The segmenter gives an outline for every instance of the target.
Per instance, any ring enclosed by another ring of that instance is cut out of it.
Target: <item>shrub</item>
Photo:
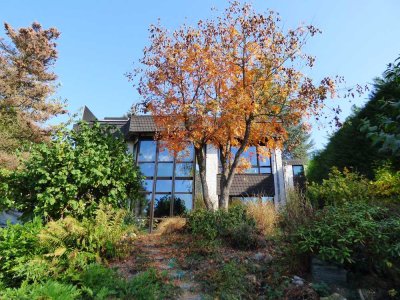
[[[233,248],[244,250],[250,250],[260,248],[266,246],[266,242],[264,237],[259,232],[255,230],[255,227],[250,225],[246,223],[242,223],[235,226],[227,230],[227,231],[224,237],[229,243]]]
[[[84,294],[91,298],[98,299],[106,299],[110,297],[114,297],[121,298],[126,294],[127,284],[124,280],[120,278],[115,270],[105,267],[102,265],[94,263],[87,266],[87,268],[80,274],[79,279],[79,283],[82,287]]]
[[[50,143],[36,144],[30,152],[30,156],[24,163],[24,167],[11,173],[7,178],[8,194],[0,193],[0,198],[14,199],[13,203],[7,203],[11,208],[15,208],[23,212],[25,219],[37,214],[48,220],[55,220],[67,216],[79,218],[92,216],[101,203],[109,204],[115,207],[125,207],[128,200],[139,201],[142,176],[134,165],[132,155],[128,154],[126,145],[121,136],[116,136],[113,129],[95,124],[91,126],[82,122],[77,130],[62,130],[54,136]]]
[[[0,229],[0,280],[5,284],[3,285],[14,287],[19,285],[26,277],[24,274],[20,274],[17,272],[18,268],[24,266],[34,255],[38,253],[38,239],[37,235],[42,228],[41,220],[37,219],[23,224],[17,224],[13,225],[9,224],[6,228]]]
[[[254,227],[255,223],[253,219],[248,217],[246,210],[244,206],[236,206],[231,208],[227,211],[221,210],[216,211],[200,210],[196,210],[192,212],[188,216],[188,229],[194,234],[199,235],[210,241],[227,234],[228,230],[243,224],[244,223]]]
[[[166,274],[157,272],[155,269],[150,269],[136,276],[131,279],[128,285],[128,293],[129,297],[126,299],[147,299],[151,300],[160,299],[177,299],[178,290],[175,286],[168,282],[168,278]]]
[[[399,282],[400,276],[400,217],[388,215],[388,210],[375,205],[366,204],[366,203],[349,202],[339,206],[328,206],[316,214],[315,220],[308,225],[300,227],[297,232],[293,241],[293,246],[303,253],[314,254],[325,260],[344,265],[345,267],[355,271],[368,271],[387,276]]]
[[[247,212],[250,218],[254,219],[256,224],[256,228],[265,236],[273,236],[276,234],[278,218],[278,214],[276,210],[275,206],[273,202],[251,201],[246,205]]]
[[[0,292],[1,299],[18,300],[39,300],[48,299],[67,300],[71,300],[78,299],[81,293],[78,288],[72,285],[58,282],[50,280],[43,283],[37,283],[30,285],[24,285],[18,289],[7,289]]]
[[[84,218],[82,221],[69,217],[48,223],[39,234],[39,245],[42,249],[42,255],[33,259],[22,272],[27,272],[32,265],[38,265],[43,264],[48,265],[48,269],[53,273],[52,276],[58,278],[65,278],[75,280],[78,275],[77,273],[85,268],[90,263],[103,261],[105,259],[125,255],[128,250],[127,245],[135,235],[133,227],[124,225],[125,210],[113,210],[108,207],[103,207],[96,211],[96,216],[93,220]],[[30,280],[36,280],[41,274],[37,274]]]
[[[312,183],[308,186],[307,195],[313,205],[318,207],[322,207],[326,205],[340,205],[346,202],[355,201],[365,201],[371,198],[369,186],[369,181],[365,178],[355,173],[349,171],[345,168],[343,172],[334,167],[329,174],[328,179],[324,179],[321,184]]]
[[[10,225],[4,229],[0,229],[0,279],[7,287],[18,287],[21,283],[44,282],[49,278],[76,281],[80,273],[89,263],[104,261],[106,259],[126,254],[129,249],[131,240],[135,236],[133,227],[124,224],[124,218],[125,212],[121,210],[113,210],[109,207],[104,207],[96,211],[95,219],[84,219],[80,221],[70,217],[50,222],[43,227],[39,219],[23,224]]]
[[[400,200],[400,171],[395,171],[391,170],[390,166],[384,166],[377,169],[375,173],[375,181],[372,182],[372,187],[371,191],[379,198],[385,198],[392,199],[398,201]]]
[[[96,299],[141,299],[174,299],[177,294],[177,290],[172,284],[167,281],[166,275],[160,274],[155,269],[150,269],[133,277],[132,279],[128,280],[120,278],[116,270],[107,268],[98,264],[91,264],[87,268],[80,277],[80,283],[84,292],[88,297]]]

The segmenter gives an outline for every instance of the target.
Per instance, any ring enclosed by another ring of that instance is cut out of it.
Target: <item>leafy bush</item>
[[[87,268],[80,277],[80,283],[83,287],[82,289],[89,298],[99,299],[108,299],[112,298],[123,299],[173,299],[177,292],[175,287],[170,283],[167,282],[166,276],[158,273],[153,269],[150,269],[142,273],[137,275],[131,279],[127,280],[120,278],[116,270],[110,269],[98,264],[91,264]]]
[[[256,228],[265,236],[274,236],[277,230],[278,216],[275,206],[273,202],[251,201],[246,205],[247,212],[250,218],[254,219],[256,224]]]
[[[10,225],[4,229],[0,229],[0,279],[6,286],[17,287],[23,282],[29,283],[34,282],[44,282],[48,278],[68,280],[77,280],[79,274],[89,263],[100,262],[110,257],[122,256],[128,251],[131,240],[135,235],[132,226],[124,225],[124,218],[125,212],[121,210],[116,211],[107,207],[96,211],[96,216],[93,220],[84,218],[81,222],[71,217],[49,222],[44,228],[39,219],[23,224]]]
[[[116,271],[99,264],[94,263],[87,266],[87,268],[83,271],[79,277],[79,284],[81,285],[85,295],[88,297],[96,299],[106,299],[109,297],[115,297],[122,298],[126,293],[127,285],[125,281],[119,277]]]
[[[23,224],[17,224],[13,225],[9,224],[6,228],[0,228],[0,280],[7,286],[18,286],[25,277],[24,275],[17,272],[18,268],[24,266],[34,255],[38,253],[38,234],[42,228],[41,220],[37,219]]]
[[[377,169],[375,173],[375,181],[372,182],[372,191],[376,197],[380,198],[384,198],[391,199],[398,201],[400,200],[400,171],[394,171],[388,166],[384,166]]]
[[[244,206],[236,206],[229,209],[229,211],[220,210],[216,211],[200,210],[196,210],[188,215],[188,229],[194,234],[199,235],[203,237],[208,240],[214,240],[217,238],[227,234],[228,230],[243,224],[244,223],[249,225],[255,227],[255,223],[253,219],[249,218],[247,214]]]
[[[229,243],[233,248],[244,250],[250,250],[260,248],[266,246],[266,242],[264,236],[259,234],[259,232],[255,230],[255,227],[250,225],[246,223],[242,223],[235,226],[227,230],[227,231],[224,237]]]
[[[24,285],[18,289],[7,289],[0,292],[1,299],[18,300],[39,300],[48,299],[67,300],[71,300],[78,299],[81,293],[78,288],[70,284],[65,284],[50,280],[46,282],[42,283],[37,283],[30,285]]]
[[[34,215],[42,216],[47,219],[55,220],[67,216],[73,216],[77,218],[92,216],[101,203],[110,204],[114,207],[126,207],[127,200],[139,201],[142,176],[134,165],[132,155],[128,154],[126,145],[121,136],[116,136],[113,129],[95,124],[91,126],[82,122],[77,130],[62,130],[54,136],[50,143],[45,143],[34,146],[23,167],[11,173],[7,179],[8,193],[2,193],[0,188],[0,203],[7,203],[8,207],[15,208],[23,212],[25,219]],[[8,200],[14,199],[13,204]]]
[[[390,216],[387,209],[381,207],[360,202],[349,202],[339,206],[328,206],[316,214],[315,220],[308,225],[300,227],[297,232],[293,241],[293,245],[300,251],[304,253],[314,254],[325,260],[341,264],[350,269],[357,271],[367,271],[387,276],[399,282],[400,276],[400,218],[397,216]]]
[[[355,201],[364,201],[370,199],[371,197],[369,186],[369,181],[365,178],[355,173],[349,171],[345,168],[343,172],[341,172],[336,168],[332,168],[328,178],[323,180],[321,184],[313,183],[308,186],[307,195],[311,202],[315,206],[322,207],[326,205],[340,205],[346,202]]]
[[[84,218],[82,221],[69,217],[55,221],[49,222],[46,226],[39,234],[39,247],[41,247],[43,255],[34,258],[31,262],[26,265],[26,269],[20,271],[27,272],[34,265],[44,264],[48,266],[47,270],[52,271],[52,277],[61,278],[65,278],[74,280],[79,276],[78,272],[82,270],[89,264],[95,262],[100,262],[108,258],[122,256],[128,251],[127,245],[135,235],[133,228],[124,224],[125,211],[121,210],[113,210],[108,207],[104,207],[96,211],[96,216],[93,220]],[[40,273],[30,280],[37,280],[40,275]]]

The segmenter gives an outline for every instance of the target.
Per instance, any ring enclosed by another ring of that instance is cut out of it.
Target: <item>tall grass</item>
[[[293,232],[300,226],[308,223],[312,218],[314,214],[314,210],[310,202],[306,197],[304,193],[299,190],[293,189],[287,191],[286,196],[286,205],[282,206],[279,212],[279,224],[284,234],[289,234]]]
[[[247,208],[247,213],[250,217],[254,219],[256,224],[256,228],[265,236],[272,236],[276,235],[277,231],[278,218],[278,214],[275,207],[273,202],[263,202],[261,200],[257,201],[252,201],[246,204]]]

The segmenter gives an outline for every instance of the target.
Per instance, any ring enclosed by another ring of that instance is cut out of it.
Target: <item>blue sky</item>
[[[46,27],[57,27],[62,34],[58,42],[59,57],[55,69],[61,85],[58,91],[58,95],[68,100],[68,110],[73,113],[86,104],[99,118],[107,116],[119,116],[127,112],[132,103],[140,99],[136,91],[123,74],[130,71],[141,56],[143,47],[148,44],[148,26],[159,18],[162,24],[168,28],[173,29],[185,22],[190,24],[212,15],[210,8],[215,7],[222,10],[227,5],[227,1],[194,0],[188,1],[167,0],[162,1],[92,0],[47,1],[41,0],[2,0],[0,14],[0,21],[9,23],[15,27],[26,27],[36,20]],[[386,65],[400,55],[400,41],[398,37],[400,4],[399,0],[328,0],[276,0],[264,1],[251,1],[257,10],[271,9],[280,13],[286,29],[304,22],[313,24],[322,30],[323,34],[311,40],[306,50],[317,57],[316,65],[309,74],[317,80],[327,75],[341,75],[345,77],[347,86],[370,83],[384,71]],[[365,103],[366,94],[350,103],[346,100],[335,100],[333,104],[342,106],[341,120],[349,115],[353,104],[360,106]],[[333,131],[329,127],[319,128],[315,126],[312,132],[315,148],[321,148],[326,142],[327,132]],[[0,31],[0,36],[4,36],[4,31]]]

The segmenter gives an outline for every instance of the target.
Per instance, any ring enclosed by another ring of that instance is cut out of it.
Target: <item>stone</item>
[[[346,286],[347,282],[347,271],[339,266],[314,258],[313,257],[311,265],[311,270],[313,282],[323,282],[329,285],[342,286]]]
[[[263,253],[259,252],[257,253],[252,257],[257,261],[260,261],[264,259],[265,255]]]
[[[303,286],[304,284],[304,279],[302,279],[302,278],[298,276],[294,276],[292,279],[292,283],[297,286]]]
[[[255,284],[257,283],[257,279],[255,275],[249,274],[251,275],[246,275],[245,277],[250,283]]]
[[[327,297],[321,297],[320,300],[347,300],[347,298],[346,298],[341,295],[337,293],[334,293],[329,296]]]

